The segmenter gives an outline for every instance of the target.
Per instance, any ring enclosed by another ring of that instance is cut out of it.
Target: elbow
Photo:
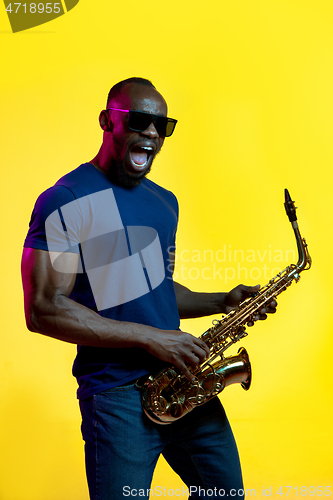
[[[38,307],[34,306],[36,305],[31,305],[28,309],[27,307],[25,311],[25,315],[26,325],[28,330],[34,333],[42,333],[41,328],[41,318],[42,314]]]
[[[25,318],[26,320],[26,324],[27,328],[30,332],[39,333],[38,325],[38,321],[35,315],[31,312],[27,314],[26,314]]]

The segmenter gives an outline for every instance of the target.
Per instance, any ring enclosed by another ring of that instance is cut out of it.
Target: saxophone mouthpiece
[[[285,196],[285,202],[288,203],[286,202],[290,202],[292,201],[288,189],[286,189],[284,190]]]
[[[288,190],[286,189],[284,190],[285,194],[285,201],[284,206],[290,222],[293,222],[297,221],[296,210],[294,203],[291,198]]]

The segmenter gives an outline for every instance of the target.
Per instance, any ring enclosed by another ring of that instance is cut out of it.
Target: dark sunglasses
[[[177,121],[177,120],[170,118],[149,113],[141,111],[120,109],[116,108],[107,108],[107,110],[114,110],[129,113],[127,125],[131,131],[141,132],[145,130],[149,127],[151,123],[154,123],[155,128],[160,137],[170,137],[174,131]]]

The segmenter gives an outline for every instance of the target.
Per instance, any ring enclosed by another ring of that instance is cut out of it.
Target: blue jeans
[[[149,498],[149,490],[153,474],[160,453],[180,477],[188,487],[175,495],[183,498],[198,499],[219,499],[229,497],[243,500],[243,488],[241,471],[237,449],[231,429],[223,408],[218,398],[196,408],[184,417],[168,425],[161,425],[151,422],[142,411],[140,392],[132,385],[125,385],[105,391],[80,402],[82,417],[82,433],[85,444],[87,478],[91,500],[118,500],[128,497]],[[168,485],[162,485],[152,490],[151,497],[167,498]]]

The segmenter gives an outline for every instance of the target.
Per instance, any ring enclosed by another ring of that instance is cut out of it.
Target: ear
[[[103,110],[100,114],[99,118],[99,122],[102,129],[103,130],[106,132],[112,132],[113,128],[113,125],[111,121],[110,116],[107,110]]]

